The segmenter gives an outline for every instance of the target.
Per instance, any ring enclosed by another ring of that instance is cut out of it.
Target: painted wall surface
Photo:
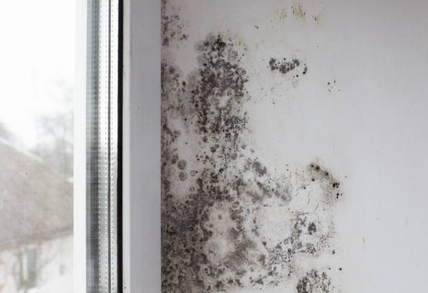
[[[163,0],[162,5],[162,293],[230,292],[300,293],[375,292],[424,292],[428,286],[428,212],[428,155],[428,33],[428,5],[423,1],[323,1]]]

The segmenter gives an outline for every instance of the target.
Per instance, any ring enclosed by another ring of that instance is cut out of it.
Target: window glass
[[[76,4],[74,0],[39,0],[5,1],[0,12],[0,32],[2,36],[2,44],[0,48],[0,102],[0,289],[0,293],[29,292],[73,292],[73,110],[75,47],[75,8]]]

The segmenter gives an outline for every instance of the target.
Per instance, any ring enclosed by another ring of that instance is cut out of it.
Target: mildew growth
[[[181,20],[179,13],[180,9],[169,4],[169,0],[162,0],[162,16],[161,14],[162,22],[162,46],[170,46],[170,42],[188,40],[188,35],[182,31],[188,27],[188,23]]]
[[[162,289],[164,293],[213,292],[228,292],[240,288],[294,287],[299,292],[336,292],[327,274],[301,268],[302,257],[315,259],[322,254],[330,254],[334,248],[332,240],[334,235],[333,213],[335,204],[341,195],[340,186],[329,171],[314,163],[303,169],[299,168],[286,174],[277,174],[248,146],[249,118],[244,105],[252,99],[246,88],[249,78],[245,66],[244,56],[232,37],[219,34],[210,34],[195,46],[198,67],[185,76],[175,65],[167,45],[163,49],[162,78]]]
[[[320,272],[316,270],[312,270],[307,273],[304,277],[300,279],[296,287],[297,293],[328,293],[339,292],[336,287],[332,284],[331,280],[325,272]]]
[[[282,60],[278,60],[275,58],[270,58],[269,63],[269,68],[273,71],[277,71],[283,74],[286,74],[291,71],[299,67],[303,67],[302,74],[307,74],[308,70],[308,68],[306,64],[302,64],[302,63],[299,59],[293,58],[291,60],[287,60],[287,58],[283,58]]]

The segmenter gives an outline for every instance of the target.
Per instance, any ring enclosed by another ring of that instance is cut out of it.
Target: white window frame
[[[74,257],[74,270],[73,274],[74,282],[74,293],[86,292],[87,285],[86,280],[86,200],[85,195],[86,193],[86,163],[85,159],[86,147],[86,135],[81,135],[86,133],[86,60],[87,56],[86,52],[87,22],[87,4],[85,0],[76,0],[76,56],[74,110],[74,205],[74,235],[73,233],[74,245],[73,251]]]
[[[161,0],[124,0],[124,67],[123,164],[123,279],[124,293],[161,293],[161,218],[160,213],[161,203],[160,199],[161,189],[161,152],[161,80],[160,76],[161,60]]]
[[[160,142],[161,122],[160,106],[161,22],[161,0],[124,0],[124,34],[123,53],[124,57],[123,80],[123,228],[123,267],[122,293],[161,293],[161,232],[160,209],[160,182],[161,172],[160,155],[161,147]],[[75,113],[74,218],[74,292],[78,293],[87,292],[86,241],[86,164],[85,158],[86,146],[86,137],[81,134],[86,132],[86,69],[87,1],[77,0],[77,16],[76,39],[77,47]]]

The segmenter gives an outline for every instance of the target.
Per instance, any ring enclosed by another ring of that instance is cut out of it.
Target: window
[[[25,292],[29,289],[36,287],[37,285],[38,269],[39,269],[37,261],[38,255],[37,249],[31,249],[25,250],[19,254],[20,265],[19,276],[20,290]]]
[[[119,152],[120,140],[119,131],[121,106],[120,102],[121,86],[120,80],[121,74],[119,60],[120,49],[119,44],[119,12],[120,8],[118,0],[103,1],[89,0],[87,8],[86,83],[85,98],[81,112],[85,113],[85,128],[80,133],[86,133],[86,142],[83,147],[85,151],[84,156],[86,174],[85,183],[86,231],[84,238],[86,239],[86,288],[87,292],[117,292],[121,286],[121,269],[120,260],[121,252],[120,241],[121,237],[120,204],[120,172],[121,157]]]
[[[75,0],[56,1],[52,0],[42,0],[38,1],[24,0],[5,2],[0,13],[0,32],[3,40],[0,49],[0,86],[1,90],[0,127],[0,261],[1,268],[0,287],[1,293],[30,292],[54,292],[73,293],[73,187],[74,177],[73,162],[74,128],[73,100],[75,93],[75,48],[76,4]],[[63,275],[58,272],[62,262],[67,269]]]
[[[119,21],[120,4],[118,0],[101,1],[67,0],[62,1],[48,0],[35,1],[25,0],[7,2],[0,12],[0,32],[5,42],[0,47],[0,86],[1,90],[0,125],[0,287],[1,293],[54,292],[68,293],[77,292],[118,292],[121,285],[120,206],[120,138],[119,134],[121,103]]]

